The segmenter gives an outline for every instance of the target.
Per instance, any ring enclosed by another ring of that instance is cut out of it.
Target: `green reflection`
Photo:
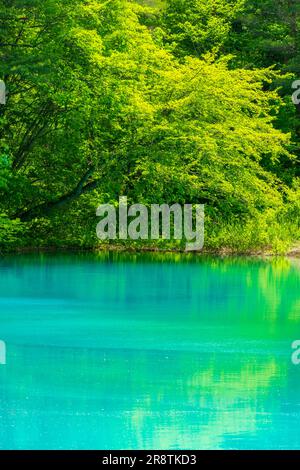
[[[100,254],[22,256],[2,258],[0,265],[0,292],[1,338],[7,342],[8,365],[0,368],[0,440],[2,448],[83,448],[109,449],[128,448],[162,449],[207,448],[219,449],[234,448],[300,448],[299,423],[300,369],[291,364],[291,342],[298,338],[300,269],[296,261],[284,259],[235,259],[205,258],[182,255],[99,253]]]

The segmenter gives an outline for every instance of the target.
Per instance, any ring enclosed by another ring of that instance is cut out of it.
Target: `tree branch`
[[[26,222],[36,218],[47,216],[52,212],[52,210],[60,207],[68,203],[84,194],[93,190],[97,188],[102,180],[98,179],[88,183],[87,182],[92,175],[94,171],[94,167],[90,167],[87,171],[82,177],[74,189],[55,200],[49,201],[38,205],[26,211],[21,212],[16,214],[12,217],[13,219],[18,218],[22,221]]]

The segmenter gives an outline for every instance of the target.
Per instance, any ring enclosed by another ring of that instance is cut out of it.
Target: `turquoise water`
[[[0,366],[0,448],[8,449],[300,449],[300,368],[291,363],[291,343],[300,337],[300,267],[297,262],[281,259],[273,261],[245,260],[198,259],[176,256],[108,255],[53,255],[5,257],[0,260],[0,339],[6,342],[8,364]]]

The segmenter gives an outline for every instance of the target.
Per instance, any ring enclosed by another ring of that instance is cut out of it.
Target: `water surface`
[[[300,338],[300,266],[295,262],[282,259],[270,261],[239,259],[199,259],[176,256],[125,255],[108,254],[104,255],[50,255],[5,257],[0,260],[0,338],[7,344],[7,365],[0,365],[0,449],[296,449],[300,449],[300,368],[291,363],[291,342]]]

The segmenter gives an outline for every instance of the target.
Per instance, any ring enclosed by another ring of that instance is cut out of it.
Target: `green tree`
[[[207,52],[216,51],[221,50],[228,37],[232,24],[243,4],[243,0],[167,0],[165,9],[162,16],[162,24],[166,34],[167,43],[171,46],[172,50],[179,56],[190,55],[198,57]]]
[[[298,0],[245,0],[243,9],[235,21],[233,27],[233,32],[227,44],[228,50],[236,52],[236,61],[238,65],[245,66],[265,67],[275,65],[281,70],[296,72],[300,72],[300,63],[299,58],[300,48],[299,44],[300,26],[300,5]]]
[[[226,59],[217,59],[212,54],[202,58],[183,56],[188,52],[187,41],[176,41],[175,54],[158,40],[156,32],[144,25],[144,6],[124,0],[94,0],[89,2],[50,0],[18,1],[0,1],[2,28],[0,47],[1,61],[1,76],[6,82],[9,93],[8,103],[1,111],[1,144],[5,151],[5,163],[1,174],[5,182],[0,189],[0,212],[13,222],[20,220],[29,228],[30,243],[66,243],[92,243],[95,231],[95,209],[99,202],[117,201],[123,193],[133,201],[146,202],[207,202],[208,218],[215,224],[222,218],[228,224],[258,220],[262,214],[282,209],[287,188],[278,175],[277,169],[283,159],[289,161],[289,136],[274,128],[274,119],[281,105],[280,99],[275,91],[267,91],[266,84],[277,78],[276,74],[268,70],[231,70]],[[223,2],[217,2],[222,24],[232,14]],[[197,35],[199,47],[204,37],[203,53],[209,50],[208,30],[203,27],[206,33]],[[205,9],[207,20],[212,13],[212,1],[206,8],[203,2],[197,2]],[[223,45],[223,34],[210,47]]]

